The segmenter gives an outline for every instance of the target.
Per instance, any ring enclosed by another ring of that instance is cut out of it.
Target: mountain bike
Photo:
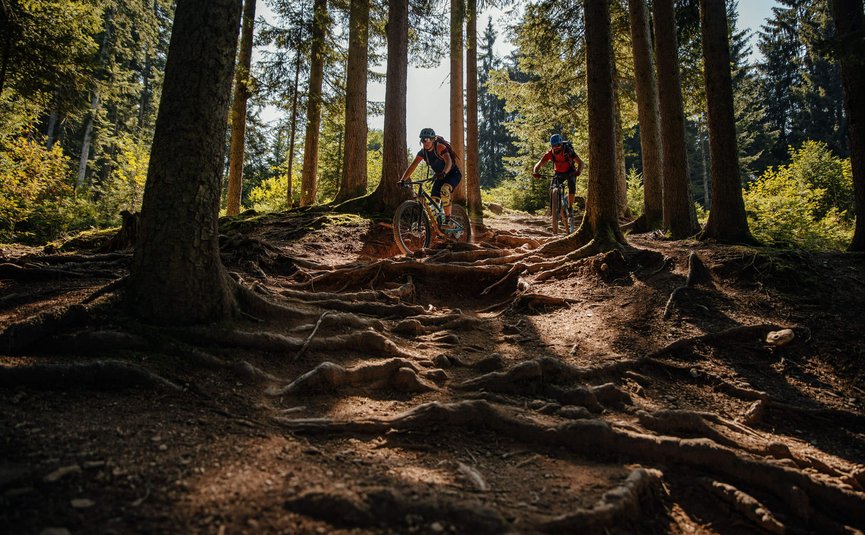
[[[441,239],[462,242],[469,242],[471,238],[471,225],[466,209],[458,204],[452,204],[451,224],[444,227],[445,215],[443,207],[437,202],[424,190],[423,185],[434,180],[434,177],[416,181],[408,180],[402,183],[403,187],[412,189],[414,195],[414,199],[404,201],[397,207],[393,219],[393,228],[394,240],[403,254],[409,255],[421,249],[428,247],[433,236]],[[417,191],[413,190],[417,186]]]
[[[575,230],[572,227],[571,211],[567,199],[566,192],[565,177],[560,175],[543,175],[542,173],[541,177],[550,179],[549,193],[552,225],[552,234],[558,234],[560,223],[565,234],[569,234]]]

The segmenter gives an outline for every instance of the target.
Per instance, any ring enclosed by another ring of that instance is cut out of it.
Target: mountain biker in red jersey
[[[446,142],[436,134],[432,128],[423,128],[419,136],[422,147],[412,162],[401,177],[400,182],[407,180],[413,173],[421,161],[425,161],[435,174],[435,178],[430,195],[436,202],[440,202],[446,215],[445,226],[449,225],[452,211],[451,200],[451,194],[461,180],[462,176],[459,168],[451,155]]]
[[[568,198],[571,228],[573,228],[573,207],[575,195],[576,176],[580,175],[583,169],[584,163],[578,156],[569,142],[564,141],[560,134],[553,134],[550,139],[551,149],[545,153],[542,157],[535,165],[533,169],[533,178],[540,178],[539,169],[549,161],[553,161],[554,165],[556,178],[566,179],[568,186]]]

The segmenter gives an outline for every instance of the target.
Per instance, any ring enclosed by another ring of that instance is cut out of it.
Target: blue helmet
[[[563,142],[562,136],[559,134],[553,134],[550,138],[550,145],[553,146],[557,145],[561,145]]]
[[[431,128],[423,128],[420,132],[419,138],[423,138],[427,137],[429,138],[433,138],[437,137],[435,131]]]

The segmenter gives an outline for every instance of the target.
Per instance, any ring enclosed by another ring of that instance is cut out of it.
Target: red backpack
[[[452,147],[451,144],[440,135],[437,135],[434,142],[433,151],[438,157],[437,145],[441,144],[445,147],[447,152],[451,158],[454,166],[456,166],[456,164],[460,159],[459,157]],[[427,161],[428,166],[431,163]]]

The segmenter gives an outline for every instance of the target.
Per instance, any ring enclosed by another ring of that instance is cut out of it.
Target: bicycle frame
[[[423,188],[423,183],[430,182],[435,178],[427,178],[422,180],[405,182],[406,187],[411,187],[417,185],[417,193],[414,194],[415,200],[419,202],[423,207],[431,223],[431,227],[436,236],[441,237],[446,237],[446,233],[439,228],[439,215],[444,215],[444,210]]]
[[[572,232],[574,230],[569,228],[569,216],[571,216],[571,207],[565,195],[565,178],[555,175],[540,175],[544,178],[548,178],[550,180],[549,191],[553,194],[557,196],[560,209],[564,211],[562,224],[568,233],[568,231]],[[558,219],[559,214],[551,214],[551,217]],[[553,208],[551,205],[551,212]]]

